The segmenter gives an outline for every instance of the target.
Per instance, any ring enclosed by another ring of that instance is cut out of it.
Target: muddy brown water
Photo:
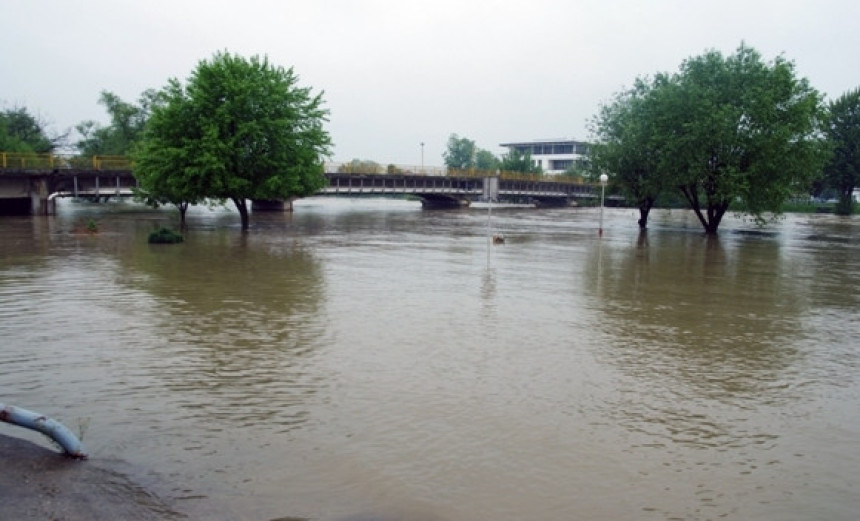
[[[603,239],[597,238],[597,212],[589,209],[493,211],[489,228],[507,239],[488,253],[487,214],[481,211],[424,211],[409,201],[311,200],[300,202],[292,215],[256,215],[250,233],[241,234],[234,211],[192,209],[186,243],[174,246],[148,246],[146,236],[155,226],[172,222],[173,213],[144,211],[131,204],[91,205],[62,201],[58,216],[0,219],[0,401],[51,415],[83,435],[93,463],[149,492],[167,507],[196,519],[400,519],[408,521],[627,519],[856,520],[860,500],[860,218],[794,214],[764,229],[730,217],[717,238],[705,238],[687,211],[656,211],[647,234],[639,234],[632,210],[606,210]],[[38,435],[0,424],[0,434],[41,441]],[[99,233],[85,232],[91,219]]]

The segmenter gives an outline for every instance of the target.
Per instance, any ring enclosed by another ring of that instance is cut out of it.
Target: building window
[[[575,161],[566,159],[564,160],[553,160],[549,162],[549,170],[556,171],[563,171],[568,169],[572,167]]]

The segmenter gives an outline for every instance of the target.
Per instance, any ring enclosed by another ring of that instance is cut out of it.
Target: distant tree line
[[[12,107],[0,110],[0,151],[4,152],[25,153],[49,153],[64,146],[67,142],[70,131],[59,133],[51,134],[45,121],[40,118],[29,113],[25,107]]]
[[[454,133],[449,136],[445,152],[442,153],[445,166],[450,169],[463,170],[494,171],[498,170],[510,172],[517,172],[531,174],[538,174],[542,173],[541,167],[532,161],[530,153],[512,149],[507,153],[498,158],[491,152],[477,147],[474,141]]]

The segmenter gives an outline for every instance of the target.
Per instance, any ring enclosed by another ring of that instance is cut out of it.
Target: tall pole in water
[[[600,219],[598,233],[599,237],[602,237],[603,233],[603,214],[604,206],[605,188],[609,177],[605,174],[600,174],[601,191],[600,214]]]
[[[487,204],[488,211],[487,216],[487,269],[489,269],[491,265],[491,252],[493,241],[491,230],[492,191],[491,184],[488,189]]]

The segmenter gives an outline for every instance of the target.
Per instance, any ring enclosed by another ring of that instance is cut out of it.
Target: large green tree
[[[660,168],[680,190],[708,234],[716,234],[723,217],[732,206],[761,223],[779,212],[785,199],[807,187],[811,179],[819,174],[827,156],[822,137],[823,107],[821,95],[805,80],[796,76],[793,63],[780,57],[767,64],[753,48],[741,45],[733,55],[725,56],[715,50],[685,61],[673,79],[660,87],[659,115],[655,118],[659,134],[656,144],[660,157]]]
[[[860,184],[860,87],[843,95],[829,104],[829,118],[826,130],[827,137],[832,149],[833,154],[825,169],[825,181],[826,185],[836,190],[840,196],[837,206],[837,213],[843,215],[850,215],[854,208],[854,191]]]
[[[813,177],[819,174],[827,155],[822,132],[824,109],[820,94],[804,79],[796,77],[793,63],[780,57],[768,63],[753,49],[742,44],[733,55],[725,56],[715,50],[687,60],[674,75],[659,75],[650,83],[638,81],[636,86],[605,107],[596,118],[597,128],[596,166],[610,170],[617,183],[636,199],[640,207],[640,227],[645,224],[642,213],[666,186],[679,190],[708,234],[716,234],[723,217],[730,208],[746,214],[761,224],[778,213],[785,199],[807,187]]]
[[[611,102],[602,105],[598,113],[591,121],[591,128],[595,141],[591,146],[589,152],[590,167],[595,176],[607,173],[614,185],[620,188],[627,198],[634,201],[640,212],[638,223],[641,228],[646,228],[650,211],[661,193],[665,190],[669,176],[659,170],[660,162],[660,151],[655,134],[659,122],[660,88],[668,82],[666,75],[659,75],[652,79],[638,78],[632,88],[617,94]]]
[[[323,158],[329,154],[331,140],[323,125],[329,112],[323,107],[322,94],[313,94],[309,88],[300,87],[292,68],[286,69],[270,64],[267,58],[254,57],[247,59],[224,51],[199,63],[184,86],[174,80],[163,90],[152,107],[151,124],[147,125],[136,159],[135,172],[142,188],[153,200],[162,197],[193,202],[202,199],[231,200],[239,211],[243,230],[249,227],[248,200],[281,200],[313,194],[325,185]]]
[[[166,87],[152,97],[151,114],[146,124],[146,129],[133,153],[135,158],[134,173],[139,182],[138,196],[153,206],[173,203],[180,212],[180,227],[184,228],[187,209],[191,205],[203,202],[212,191],[206,169],[212,157],[203,146],[200,130],[193,122],[193,115],[183,87],[176,79],[170,79]]]

